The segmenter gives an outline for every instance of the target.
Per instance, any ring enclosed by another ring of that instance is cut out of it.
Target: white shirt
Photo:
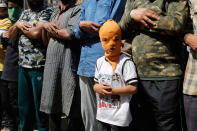
[[[134,64],[131,59],[123,54],[121,55],[120,55],[118,63],[114,72],[113,72],[111,64],[106,60],[105,56],[102,57],[97,60],[96,67],[95,76],[94,80],[99,83],[102,83],[110,85],[113,87],[118,87],[125,86],[132,83],[137,82],[137,78],[136,69]],[[100,121],[106,123],[118,126],[124,126],[122,127],[129,126],[129,125],[132,119],[132,117],[130,111],[130,102],[132,95],[113,95],[101,98],[100,94],[96,94],[97,98],[97,114],[96,118]],[[112,75],[116,73],[116,77]]]

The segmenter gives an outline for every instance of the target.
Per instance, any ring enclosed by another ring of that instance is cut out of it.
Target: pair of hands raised
[[[130,17],[135,21],[140,23],[144,26],[148,28],[150,28],[154,26],[156,26],[156,24],[152,21],[154,20],[158,20],[160,19],[158,15],[153,11],[149,9],[143,8],[137,8],[139,9],[135,9],[130,12]],[[91,21],[80,21],[79,26],[79,28],[86,32],[90,33],[94,35],[98,35],[98,32],[100,25]]]
[[[58,34],[58,30],[60,29],[56,24],[48,22],[44,23],[43,23],[38,26],[42,26],[42,28],[48,32],[50,34],[54,36]],[[31,27],[32,29],[33,26],[32,25],[28,23],[23,21],[20,21],[16,23],[17,28],[18,28],[23,31],[29,31]]]

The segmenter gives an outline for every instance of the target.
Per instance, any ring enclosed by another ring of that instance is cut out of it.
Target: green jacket
[[[140,79],[149,80],[167,80],[178,79],[182,74],[181,66],[180,62],[184,60],[181,59],[181,54],[182,44],[178,40],[183,30],[187,20],[188,14],[188,6],[186,0],[128,0],[126,5],[124,14],[120,22],[120,24],[123,34],[123,36],[132,38],[132,54],[134,62],[135,62]],[[155,22],[157,25],[150,29],[146,29],[139,23],[137,23],[130,18],[130,11],[137,8],[147,8],[152,10],[160,16],[160,20]]]

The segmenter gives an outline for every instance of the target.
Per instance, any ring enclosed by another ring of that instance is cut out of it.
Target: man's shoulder
[[[46,7],[42,9],[45,10],[50,10],[54,11],[54,8],[49,6],[44,6]]]
[[[81,9],[81,5],[75,5],[74,8],[74,12],[79,12]]]
[[[75,5],[71,8],[74,8],[76,10],[81,9],[81,5]]]
[[[70,10],[68,11],[72,12],[72,15],[75,15],[76,13],[80,13],[81,7],[81,5],[74,5],[68,9]]]
[[[39,13],[52,13],[54,10],[55,9],[49,6],[45,6]]]
[[[23,13],[20,15],[27,15],[31,13],[31,10],[29,9],[27,9],[21,12]]]

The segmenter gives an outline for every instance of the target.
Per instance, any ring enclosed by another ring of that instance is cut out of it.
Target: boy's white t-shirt
[[[102,83],[110,85],[114,87],[118,87],[127,85],[132,83],[137,82],[137,78],[136,69],[134,64],[130,58],[123,54],[121,54],[119,58],[119,60],[115,70],[115,75],[114,75],[111,64],[110,64],[104,56],[98,59],[96,65],[95,77],[94,80],[99,83]],[[124,127],[129,126],[130,122],[131,122],[132,118],[130,110],[130,102],[132,95],[113,95],[101,98],[101,96],[100,95],[96,93],[97,101],[97,115],[96,117],[99,121],[110,124]]]

